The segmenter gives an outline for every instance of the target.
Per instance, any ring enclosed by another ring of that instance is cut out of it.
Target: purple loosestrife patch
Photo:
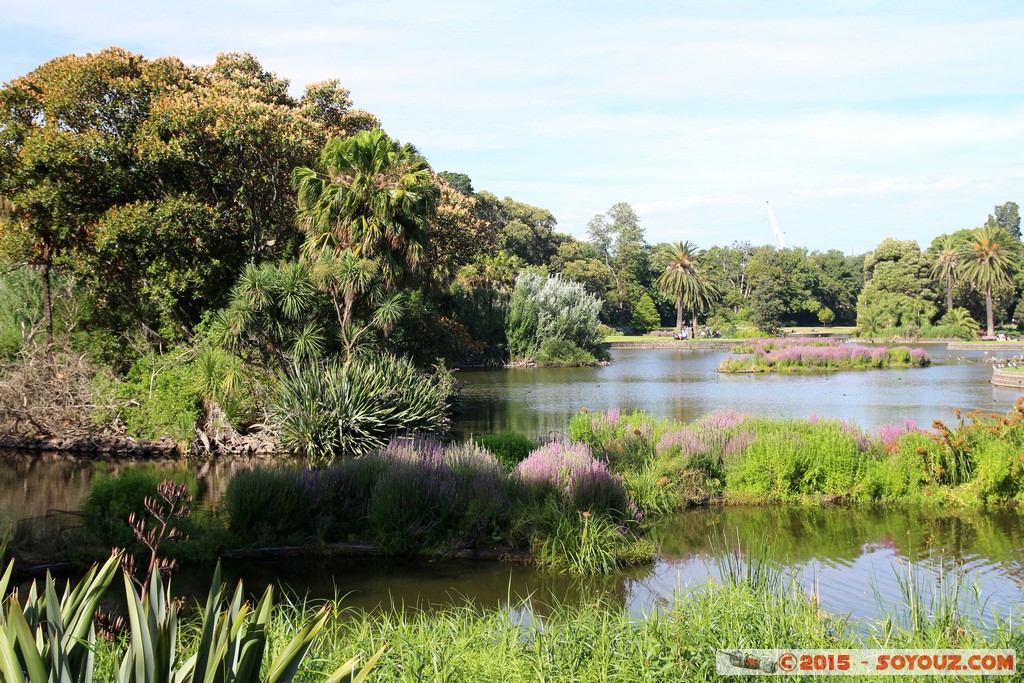
[[[585,444],[570,444],[554,442],[537,449],[517,467],[516,472],[525,484],[541,495],[553,493],[559,496],[564,503],[576,509],[600,512],[608,511],[631,516],[635,515],[636,507],[628,497],[620,477],[611,473],[605,463],[593,458],[590,447]]]
[[[693,431],[685,428],[684,430],[667,432],[661,437],[656,451],[660,454],[675,448],[679,448],[682,452],[687,454],[697,452],[703,449],[703,443],[697,434]]]
[[[920,431],[916,422],[906,417],[902,422],[896,423],[887,423],[880,426],[878,430],[878,438],[885,446],[892,446],[904,435]]]
[[[873,440],[871,435],[865,433],[860,427],[853,423],[838,419],[837,423],[841,431],[848,434],[854,438],[861,452],[867,452],[873,445]]]
[[[727,372],[756,371],[803,368],[821,369],[862,368],[912,365],[923,366],[930,362],[923,349],[912,349],[856,346],[832,341],[795,341],[759,340],[737,348],[737,350],[749,351],[750,355],[745,359],[730,357],[725,360],[720,369]]]
[[[374,489],[368,516],[372,528],[383,545],[392,551],[407,551],[430,547],[458,548],[476,545],[487,537],[503,530],[516,493],[516,482],[491,453],[473,443],[446,446],[430,438],[395,439],[376,456],[388,465]]]
[[[746,413],[742,413],[731,409],[719,409],[707,414],[699,420],[699,424],[704,427],[710,429],[732,429],[752,419],[750,415]]]
[[[736,433],[729,439],[725,445],[723,455],[725,459],[730,459],[739,454],[745,452],[757,435],[748,431],[741,431]]]

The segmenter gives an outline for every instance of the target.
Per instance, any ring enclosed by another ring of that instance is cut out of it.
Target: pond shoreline
[[[620,341],[604,342],[606,348],[613,349],[664,349],[697,350],[720,350],[729,351],[739,342],[735,340],[682,340],[653,338],[649,341]]]
[[[0,449],[29,452],[56,452],[73,454],[94,459],[137,459],[141,460],[159,458],[202,460],[217,456],[234,455],[270,457],[276,452],[276,444],[265,438],[244,436],[233,442],[205,442],[199,438],[185,449],[166,435],[156,440],[136,439],[129,437],[95,436],[82,438],[55,436],[29,436],[10,430],[0,435]],[[199,446],[202,450],[196,451]]]

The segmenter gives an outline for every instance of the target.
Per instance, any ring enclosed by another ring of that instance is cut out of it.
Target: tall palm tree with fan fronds
[[[297,192],[298,220],[307,237],[306,252],[317,253],[329,248],[340,252],[349,248],[355,256],[377,260],[381,277],[389,287],[398,284],[406,274],[414,270],[423,254],[427,222],[437,194],[428,164],[412,145],[398,143],[380,129],[360,132],[350,138],[334,138],[325,145],[316,168],[298,167],[292,173],[292,183]]]

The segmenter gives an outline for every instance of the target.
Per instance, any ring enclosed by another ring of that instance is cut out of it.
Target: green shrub
[[[915,493],[926,483],[931,481],[933,473],[929,472],[924,456],[910,448],[904,448],[879,460],[868,462],[862,480],[855,493],[861,498],[875,502],[891,502],[905,498]]]
[[[509,302],[506,329],[509,353],[513,359],[530,361],[538,359],[538,353],[544,341],[550,339],[564,340],[594,355],[602,357],[605,353],[602,343],[602,337],[597,330],[601,301],[588,293],[581,284],[563,279],[559,276],[547,277],[523,271],[519,276]]]
[[[202,415],[203,401],[200,382],[192,363],[183,363],[178,359],[151,354],[136,361],[116,391],[121,398],[130,401],[121,415],[129,435],[142,439],[157,439],[167,435],[179,443],[191,443],[195,438],[195,425]]]
[[[973,453],[976,466],[973,485],[980,500],[984,502],[1003,502],[1011,500],[1019,494],[1021,489],[1021,482],[1024,477],[1019,449],[1011,443],[997,439],[991,439],[978,444]]]
[[[536,356],[537,365],[548,366],[577,366],[592,365],[597,363],[597,359],[593,354],[582,349],[571,342],[549,337],[542,342]]]
[[[510,431],[494,434],[487,434],[474,437],[473,441],[489,451],[508,469],[512,470],[534,450],[538,447],[537,443],[518,432]]]
[[[633,312],[630,323],[636,333],[642,335],[653,329],[656,329],[660,324],[660,317],[656,308],[653,300],[649,294],[644,293],[638,302]]]

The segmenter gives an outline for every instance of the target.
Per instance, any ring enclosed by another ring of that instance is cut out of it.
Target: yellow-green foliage
[[[804,420],[779,421],[759,419],[748,424],[746,428],[757,434],[742,457],[736,458],[726,472],[726,491],[748,494],[759,494],[769,498],[789,499],[802,494],[836,494],[850,491],[870,457],[864,453],[856,431],[843,423],[832,421],[814,423]]]
[[[595,458],[606,460],[612,469],[619,472],[641,469],[656,456],[656,445],[671,423],[666,420],[658,420],[640,411],[625,413],[613,409],[603,413],[591,413],[585,408],[571,418],[569,428],[570,439],[575,443],[585,443],[591,447]]]
[[[1009,441],[992,439],[978,444],[974,452],[976,467],[973,485],[980,500],[984,502],[993,501],[1006,501],[1020,496],[1022,475],[1024,477],[1024,467],[1022,467],[1020,448]]]
[[[857,489],[857,496],[868,501],[889,502],[904,498],[914,493],[923,485],[932,479],[926,467],[924,458],[913,450],[902,449],[895,453],[867,464],[865,474]]]
[[[772,419],[719,410],[688,425],[653,419],[641,413],[621,414],[616,410],[595,414],[581,412],[569,423],[572,440],[590,444],[596,454],[622,475],[632,495],[645,512],[661,513],[721,494],[733,502],[796,501],[823,495],[842,495],[865,502],[888,502],[910,500],[933,503],[979,504],[1024,501],[1024,396],[1007,415],[983,412],[957,413],[957,424],[951,427],[936,419],[930,432],[921,431],[912,420],[883,425],[871,434],[848,422],[831,419]]]

